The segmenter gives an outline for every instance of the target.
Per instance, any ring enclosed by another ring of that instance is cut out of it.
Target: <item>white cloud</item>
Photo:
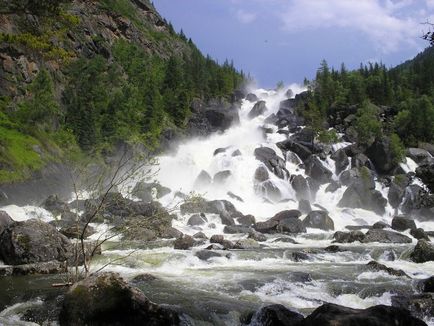
[[[236,12],[236,16],[239,21],[244,24],[248,24],[251,23],[256,20],[257,16],[255,13],[248,12],[240,9]]]
[[[376,47],[383,52],[392,52],[397,50],[402,46],[406,45],[415,46],[417,39],[420,37],[421,29],[420,23],[422,18],[414,16],[414,11],[408,10],[413,1],[411,0],[335,0],[291,0],[286,2],[285,10],[279,15],[284,25],[285,31],[294,32],[309,29],[315,30],[325,28],[342,28],[360,32],[367,36],[374,42]],[[434,0],[427,0],[427,3],[434,3]]]
[[[426,0],[426,4],[428,8],[433,9],[434,7],[434,0]]]

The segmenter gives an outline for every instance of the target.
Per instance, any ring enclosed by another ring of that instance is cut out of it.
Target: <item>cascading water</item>
[[[334,222],[335,231],[324,231],[317,229],[308,229],[306,233],[293,236],[297,244],[278,240],[282,235],[267,235],[267,240],[256,247],[244,250],[219,251],[219,255],[206,260],[199,259],[195,253],[209,245],[209,241],[191,250],[173,250],[173,244],[162,243],[151,245],[145,249],[141,248],[128,256],[134,248],[122,249],[107,249],[93,268],[98,268],[114,258],[125,257],[118,265],[109,265],[106,269],[119,272],[127,278],[147,272],[158,278],[140,286],[147,296],[156,302],[178,305],[200,324],[216,324],[237,325],[242,314],[248,310],[256,309],[264,303],[280,303],[304,313],[308,313],[326,301],[356,308],[364,308],[379,304],[390,305],[393,294],[412,290],[415,281],[381,272],[369,271],[364,266],[373,259],[390,267],[401,269],[414,279],[421,279],[434,275],[434,263],[417,264],[405,259],[414,244],[355,243],[342,245],[339,252],[328,252],[323,249],[331,244],[333,233],[338,230],[344,230],[347,225],[371,225],[379,220],[390,224],[394,211],[389,204],[383,216],[361,209],[339,208],[338,204],[347,187],[343,186],[332,192],[326,190],[328,184],[323,184],[310,203],[328,211]],[[259,181],[254,179],[257,168],[264,165],[254,156],[255,148],[266,147],[273,149],[282,159],[287,159],[275,143],[286,140],[288,136],[283,133],[277,133],[277,127],[266,123],[266,118],[279,110],[280,102],[286,99],[285,93],[260,89],[254,91],[255,96],[266,102],[267,111],[253,119],[248,116],[255,103],[244,100],[239,111],[240,123],[220,134],[215,134],[203,139],[193,139],[181,144],[174,154],[159,157],[159,172],[156,178],[163,185],[170,188],[172,192],[159,200],[166,207],[174,206],[179,201],[178,192],[186,194],[194,192],[208,200],[230,200],[242,214],[251,214],[259,221],[265,221],[280,211],[298,208],[299,202],[287,176],[280,178],[269,171],[269,180],[277,191],[277,195],[270,199]],[[191,236],[200,231],[209,236],[223,233],[224,226],[218,214],[207,214],[207,224],[192,227],[186,223],[192,214],[182,215],[176,208],[177,217],[173,222],[173,227]],[[31,217],[32,211],[36,211],[47,219],[53,217],[43,210],[11,206],[3,208],[15,219],[22,219],[24,215]],[[305,171],[295,160],[285,160],[285,167],[291,176],[299,175],[306,177]],[[197,178],[204,171],[212,177],[224,170],[227,178],[217,178],[205,185],[198,185]],[[335,162],[328,156],[321,162],[331,171],[335,172]],[[408,158],[402,168],[407,171],[414,170],[418,165]],[[226,234],[224,238],[235,241],[248,236],[240,234]],[[293,258],[301,251],[308,253],[308,258],[301,262]],[[434,230],[434,222],[420,222],[420,226],[427,230]],[[388,189],[376,181],[376,188],[387,198]],[[350,143],[333,144],[333,151],[343,147]],[[338,176],[334,174],[331,179],[338,180]],[[8,315],[3,311],[0,318]]]

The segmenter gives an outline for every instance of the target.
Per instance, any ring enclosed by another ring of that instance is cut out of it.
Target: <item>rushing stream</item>
[[[413,244],[400,244],[358,243],[340,245],[341,252],[328,252],[323,249],[331,245],[333,233],[350,225],[371,225],[380,220],[390,224],[395,212],[388,204],[382,217],[370,211],[360,209],[338,208],[338,203],[347,187],[342,187],[333,192],[326,192],[327,185],[322,185],[311,202],[313,206],[325,208],[334,222],[335,231],[324,231],[317,229],[308,229],[306,233],[291,237],[299,244],[277,241],[282,235],[267,235],[267,242],[262,242],[260,248],[241,250],[220,251],[224,255],[204,261],[195,256],[196,252],[208,246],[209,242],[189,250],[174,250],[172,242],[163,240],[138,249],[125,242],[121,248],[111,243],[93,265],[95,269],[113,259],[127,255],[133,250],[138,250],[115,265],[110,265],[106,269],[118,272],[127,278],[144,273],[152,274],[156,279],[137,284],[150,299],[158,303],[172,304],[179,307],[195,320],[197,325],[207,324],[236,325],[243,314],[256,309],[265,303],[279,303],[307,314],[324,302],[329,302],[356,308],[364,308],[380,304],[391,305],[391,296],[399,291],[413,293],[416,280],[434,275],[434,262],[417,264],[408,260],[409,251],[417,243],[413,237]],[[253,119],[249,119],[248,115],[254,104],[244,99],[239,114],[241,123],[220,134],[215,134],[205,139],[193,139],[179,146],[176,153],[159,158],[158,182],[172,190],[171,194],[160,198],[161,203],[167,207],[175,207],[180,200],[175,194],[179,192],[187,194],[193,191],[209,200],[224,199],[231,201],[242,214],[251,214],[259,221],[265,221],[281,210],[298,209],[299,202],[288,180],[279,178],[270,172],[270,179],[279,190],[280,197],[269,202],[254,177],[256,169],[263,164],[254,157],[254,150],[262,146],[272,148],[281,156],[282,152],[275,144],[286,139],[287,135],[277,132],[277,127],[265,124],[266,117],[278,111],[280,102],[286,99],[284,91],[278,92],[259,89],[253,92],[262,100],[266,101],[267,112]],[[199,226],[188,226],[187,222],[191,215],[181,215],[179,209],[172,226],[186,234],[193,235],[201,230],[208,238],[215,234],[223,234],[224,227],[218,215],[207,214],[207,224]],[[34,282],[35,277],[23,277],[13,281],[9,278],[0,279],[0,288],[5,290],[1,303],[6,304],[6,297],[14,292],[23,291]],[[8,206],[3,208],[16,220],[38,216],[46,220],[52,219],[51,214],[40,208]],[[221,171],[230,171],[230,176],[225,181],[198,189],[195,181],[202,170],[212,176]],[[365,265],[373,259],[390,267],[403,270],[411,279],[368,270]],[[12,324],[23,307],[15,304],[0,313],[0,324],[9,320]],[[287,160],[286,168],[291,175],[304,175],[305,171],[293,160]],[[308,259],[298,263],[292,253],[301,251],[309,253]],[[28,304],[40,304],[36,290],[33,297],[20,296]],[[428,231],[434,230],[434,222],[417,222],[418,226]],[[409,157],[403,167],[408,172],[418,167]],[[237,234],[226,234],[225,239],[237,240],[248,236]],[[388,189],[377,181],[376,189],[381,191],[386,199]],[[323,163],[335,172],[334,162],[329,157]],[[349,144],[341,142],[333,145],[336,150]],[[213,156],[215,149],[224,148],[220,153]],[[41,278],[49,283],[49,275]],[[430,325],[434,325],[432,321],[425,319]],[[241,198],[234,200],[233,194]]]

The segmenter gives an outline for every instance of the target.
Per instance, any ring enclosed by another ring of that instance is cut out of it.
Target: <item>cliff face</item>
[[[188,54],[189,50],[187,43],[176,35],[170,25],[164,20],[147,0],[118,0],[88,1],[76,0],[66,5],[58,16],[42,16],[11,14],[0,14],[0,96],[7,96],[13,99],[21,98],[24,94],[26,86],[31,82],[42,68],[47,69],[54,77],[56,88],[59,93],[64,79],[63,69],[69,62],[82,57],[92,57],[98,54],[110,60],[112,56],[112,45],[119,39],[127,40],[142,47],[147,53],[164,58],[168,58],[177,54],[181,55]]]

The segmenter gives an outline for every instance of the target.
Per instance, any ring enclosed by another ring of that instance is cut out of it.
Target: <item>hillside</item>
[[[85,152],[96,154],[112,150],[116,144],[128,142],[141,143],[154,150],[168,134],[184,133],[192,119],[197,119],[191,109],[191,104],[198,101],[203,104],[211,98],[228,98],[244,79],[229,62],[219,65],[209,57],[204,57],[191,40],[182,33],[175,32],[171,24],[161,17],[150,2],[146,0],[63,1],[60,5],[58,1],[29,1],[25,7],[20,7],[21,1],[7,1],[0,11],[0,183],[23,180],[48,163],[81,158]]]

